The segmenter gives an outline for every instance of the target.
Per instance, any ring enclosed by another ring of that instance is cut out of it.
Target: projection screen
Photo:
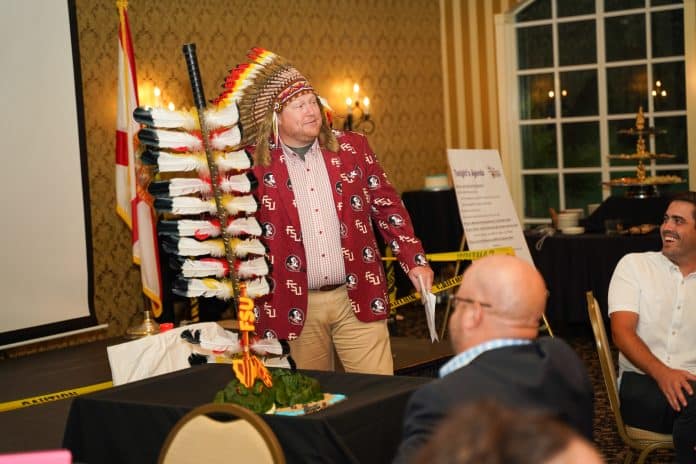
[[[77,31],[74,1],[4,0],[0,19],[0,59],[4,70],[0,92],[2,104],[0,147],[2,158],[0,173],[0,211],[3,231],[0,243],[0,288],[2,292],[0,315],[0,349],[34,341],[86,330],[96,325],[93,303],[92,266],[87,170]]]

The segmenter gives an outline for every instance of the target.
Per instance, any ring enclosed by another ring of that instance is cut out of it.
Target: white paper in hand
[[[424,285],[421,277],[419,275],[418,278],[420,287],[421,299],[424,307],[429,334],[432,342],[440,341],[439,340],[435,326],[435,317],[436,297],[433,293],[424,290]]]

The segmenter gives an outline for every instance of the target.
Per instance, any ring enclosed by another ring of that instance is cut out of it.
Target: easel
[[[440,340],[444,339],[445,332],[447,328],[450,311],[452,303],[452,299],[448,297],[447,301],[446,308],[439,335]],[[544,313],[542,316],[542,323],[539,328],[540,331],[546,331],[552,337],[554,337],[553,332]],[[458,252],[463,252],[466,244],[466,233],[463,231]],[[461,260],[457,258],[455,268],[454,275],[459,277],[460,271]]]
[[[447,328],[450,311],[452,303],[452,299],[448,297],[447,301],[445,313],[443,318],[439,336],[440,340],[444,340],[445,332]],[[466,234],[462,232],[462,237],[460,242],[459,251],[464,251],[466,243]],[[461,260],[456,260],[454,275],[458,276],[460,273]]]

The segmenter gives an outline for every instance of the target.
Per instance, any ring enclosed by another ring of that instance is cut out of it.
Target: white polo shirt
[[[637,334],[646,344],[654,355],[667,366],[677,369],[684,369],[696,374],[696,272],[684,277],[678,267],[660,252],[629,253],[618,262],[611,280],[608,295],[609,314],[618,311],[630,311],[638,314]],[[620,373],[627,371],[643,373],[620,353],[619,358]]]

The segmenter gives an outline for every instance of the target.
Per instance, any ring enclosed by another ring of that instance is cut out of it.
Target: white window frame
[[[674,5],[647,7],[617,12],[602,12],[604,0],[596,0],[596,10],[595,14],[556,18],[555,0],[551,0],[552,10],[552,20],[523,22],[523,26],[552,24],[554,64],[558,63],[557,36],[557,23],[589,19],[596,20],[597,30],[597,64],[570,66],[557,66],[548,68],[518,71],[515,15],[536,0],[529,0],[521,3],[508,12],[495,16],[496,51],[501,159],[513,200],[519,216],[525,224],[548,222],[547,218],[525,218],[523,175],[529,171],[522,169],[522,152],[519,127],[524,124],[539,123],[540,120],[520,120],[518,77],[525,74],[554,73],[554,93],[560,96],[560,84],[558,76],[561,72],[585,69],[597,69],[599,116],[563,118],[560,109],[560,98],[555,99],[556,117],[542,121],[556,125],[557,134],[561,133],[561,122],[599,121],[601,166],[597,168],[564,168],[560,162],[562,138],[557,136],[557,151],[559,158],[557,167],[545,170],[535,169],[530,171],[536,174],[550,173],[559,174],[559,192],[561,210],[565,207],[564,183],[560,181],[561,173],[590,172],[601,172],[603,182],[609,180],[611,172],[631,170],[631,166],[609,166],[609,150],[608,121],[618,119],[634,119],[636,114],[608,114],[606,92],[606,68],[636,64],[648,64],[673,61],[675,57],[651,59],[650,24],[650,14],[646,23],[648,39],[646,46],[646,59],[606,63],[604,55],[604,18],[634,13],[654,12],[675,9]],[[684,0],[684,55],[686,82],[686,111],[660,111],[655,117],[687,116],[687,154],[688,164],[658,164],[658,170],[688,169],[690,187],[696,190],[696,0]],[[649,107],[644,110],[652,123],[653,111],[653,101],[648,97]],[[647,65],[648,82],[652,82],[652,66]],[[611,194],[611,190],[603,188],[602,195],[604,200]],[[649,149],[654,150],[654,141],[651,137]]]

